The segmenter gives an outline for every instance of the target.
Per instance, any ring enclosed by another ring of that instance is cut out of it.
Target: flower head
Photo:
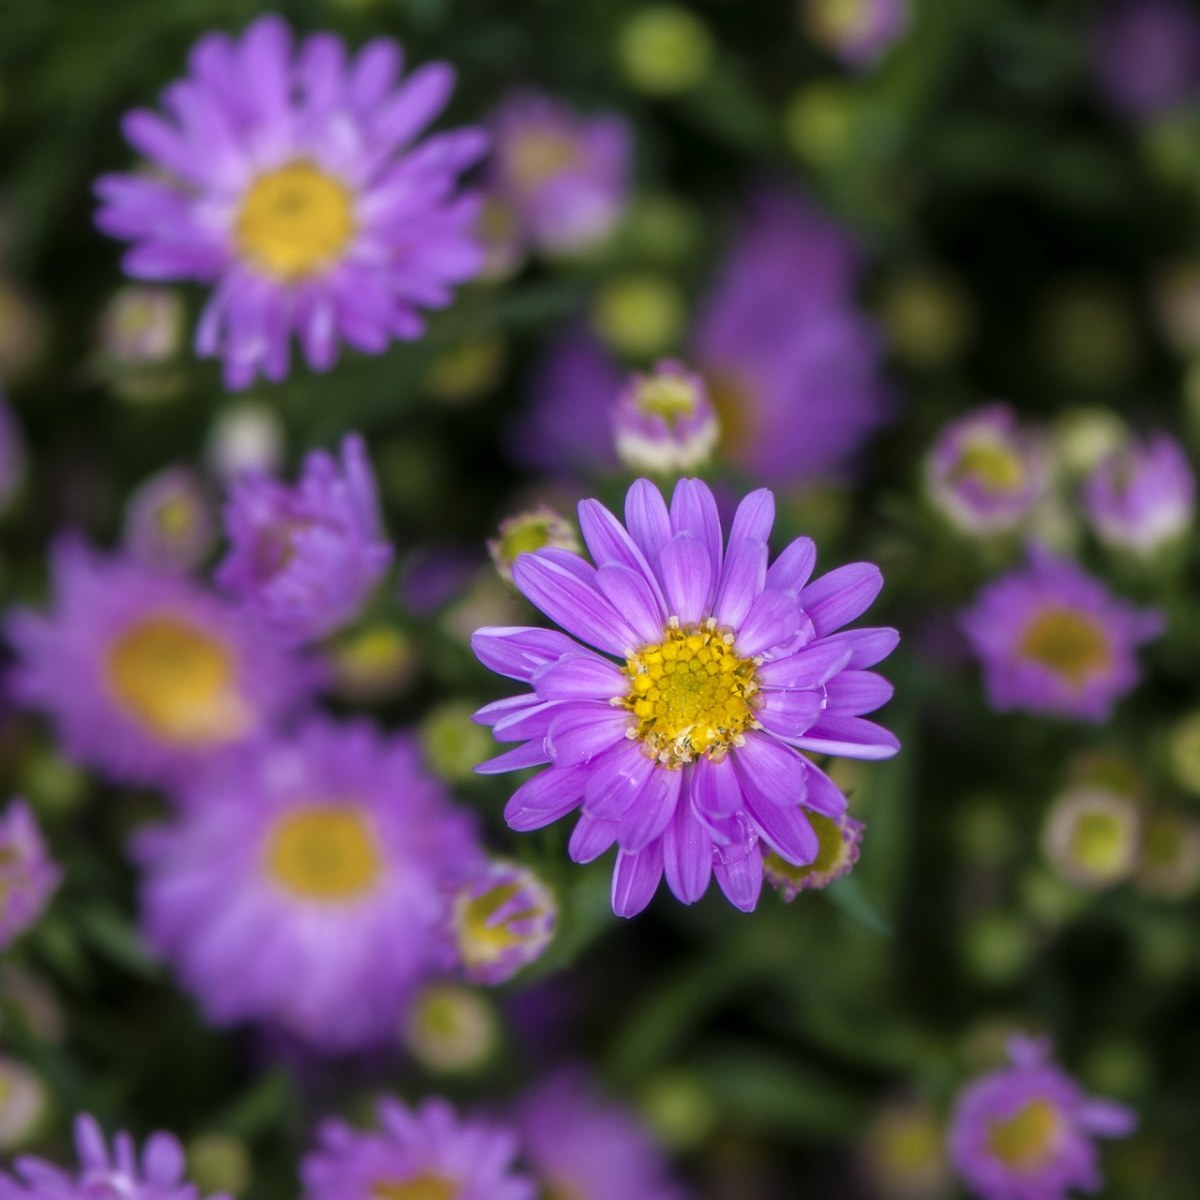
[[[481,1121],[462,1119],[446,1101],[434,1097],[411,1109],[387,1097],[378,1106],[379,1128],[365,1133],[336,1120],[326,1121],[319,1130],[317,1147],[301,1162],[303,1200],[534,1200],[534,1184],[514,1168],[518,1141],[508,1129]]]
[[[1101,787],[1081,786],[1070,790],[1056,799],[1048,813],[1043,833],[1043,845],[1046,856],[1063,876],[1079,886],[1097,890],[1112,886],[1129,876],[1137,860],[1141,820],[1137,802],[1128,796]]]
[[[519,555],[548,547],[553,547],[576,552],[580,549],[577,534],[571,523],[546,505],[540,505],[530,511],[517,514],[501,522],[497,537],[487,542],[488,552],[500,576],[511,583],[512,567]]]
[[[261,474],[248,474],[233,482],[224,517],[231,550],[216,572],[217,582],[273,633],[289,641],[302,642],[330,634],[354,618],[391,563],[392,549],[383,532],[374,477],[362,438],[352,434],[343,440],[340,463],[323,450],[308,454],[301,479],[293,488]]]
[[[801,10],[804,27],[811,37],[848,66],[864,70],[873,66],[904,33],[909,23],[910,15],[907,0],[805,0]]]
[[[120,289],[113,295],[100,317],[99,334],[103,352],[116,364],[122,366],[144,366],[162,363],[174,357],[182,344],[185,313],[182,297],[176,290],[164,287],[132,285]]]
[[[1122,1105],[1086,1096],[1075,1081],[1049,1059],[1049,1046],[1045,1041],[1016,1037],[1009,1044],[1010,1065],[984,1075],[967,1086],[958,1098],[949,1133],[949,1150],[956,1170],[979,1200],[1066,1200],[1073,1189],[1096,1191],[1102,1184],[1094,1138],[1127,1136],[1137,1123],[1134,1114]]]
[[[188,468],[175,466],[160,471],[144,482],[132,495],[126,507],[123,540],[133,558],[149,567],[164,570],[187,571],[199,566],[215,545],[216,532],[211,500],[200,478]]]
[[[515,790],[505,816],[518,831],[542,827],[582,807],[569,847],[573,860],[587,863],[617,844],[612,906],[620,915],[632,915],[647,905],[665,872],[671,892],[688,904],[702,897],[713,874],[736,907],[753,910],[761,888],[764,854],[772,850],[794,866],[813,863],[820,846],[806,813],[841,817],[846,798],[804,752],[876,759],[892,756],[899,746],[891,734],[860,716],[887,702],[892,688],[865,669],[888,655],[898,639],[892,630],[835,631],[864,612],[883,584],[878,569],[866,563],[844,567],[810,584],[816,549],[808,538],[795,540],[769,568],[767,542],[774,519],[774,498],[762,489],[741,502],[724,546],[715,499],[704,483],[685,478],[677,486],[669,509],[653,484],[637,480],[626,497],[626,528],[594,499],[579,504],[580,526],[596,566],[563,551],[545,550],[519,558],[513,580],[526,597],[567,632],[517,627],[479,629],[471,642],[480,660],[494,671],[530,685],[533,691],[488,705],[477,716],[500,740],[524,743],[479,768],[488,773],[548,764],[547,769]]]
[[[702,378],[677,362],[663,360],[650,373],[633,375],[618,396],[612,415],[616,452],[621,461],[632,470],[661,474],[676,474],[702,466],[709,460],[719,440],[720,426]]]
[[[1132,117],[1149,117],[1186,103],[1200,81],[1200,16],[1187,0],[1113,0],[1099,10],[1092,31],[1092,50],[1095,70],[1102,93],[1115,110]]]
[[[524,239],[537,249],[557,253],[583,250],[607,237],[623,214],[629,198],[632,149],[629,125],[615,114],[585,119],[551,96],[524,90],[507,97],[492,117],[493,150],[488,164],[492,193],[514,213]]]
[[[810,889],[822,889],[850,872],[858,860],[864,825],[845,814],[835,818],[809,812],[808,819],[818,840],[818,853],[811,863],[802,866],[789,863],[778,854],[770,853],[764,859],[764,871],[768,882],[780,892],[787,901],[794,900],[800,892]]]
[[[420,310],[449,304],[452,286],[474,276],[482,262],[473,234],[478,202],[458,192],[458,176],[486,150],[485,134],[469,128],[415,140],[447,102],[455,77],[446,63],[426,64],[400,83],[401,49],[392,41],[378,38],[352,59],[337,36],[315,33],[296,45],[284,20],[264,15],[235,40],[214,32],[192,49],[189,75],[163,93],[165,116],[141,109],[126,115],[122,131],[155,169],[150,173],[105,175],[98,182],[100,229],[133,245],[123,261],[127,274],[145,280],[191,280],[215,285],[195,336],[198,353],[222,358],[228,386],[242,388],[260,374],[278,382],[287,375],[293,333],[313,370],[332,368],[340,340],[366,353],[380,353],[393,338],[413,339],[424,329]]]
[[[957,527],[968,533],[988,534],[1012,531],[1025,522],[1049,488],[1048,462],[1041,441],[1032,432],[1019,426],[1015,413],[1008,406],[996,404],[982,408],[950,423],[941,431],[925,462],[926,487],[933,503]]]
[[[15,937],[35,923],[61,879],[61,871],[49,857],[38,826],[27,804],[22,800],[12,800],[0,818],[0,950],[10,944]]]
[[[74,539],[62,539],[51,555],[55,598],[50,614],[21,609],[9,614],[5,630],[20,659],[11,681],[15,698],[52,716],[68,754],[121,780],[167,784],[191,774],[199,763],[269,728],[308,698],[318,680],[312,667],[261,638],[227,604],[199,586],[177,576],[157,574],[120,557],[104,557]]]
[[[450,880],[474,868],[480,856],[472,821],[452,808],[439,787],[423,773],[409,738],[385,738],[366,722],[341,725],[313,717],[292,738],[248,747],[182,793],[182,812],[173,822],[141,834],[133,848],[144,873],[142,893],[143,926],[152,946],[172,963],[213,1022],[222,1025],[248,1020],[273,1021],[322,1050],[333,1052],[370,1046],[395,1035],[402,1012],[418,985],[441,966]]]
[[[452,920],[455,945],[466,977],[473,982],[499,984],[512,977],[524,966],[540,957],[554,936],[557,924],[557,906],[551,893],[534,873],[515,864],[496,861],[468,877],[455,895]]]
[[[1108,546],[1147,558],[1182,538],[1193,524],[1197,480],[1184,452],[1176,440],[1161,433],[1139,442],[1132,442],[1102,459],[1083,484],[1083,504],[1098,537]]]
[[[992,706],[1000,710],[1021,709],[1098,721],[1106,720],[1117,700],[1133,688],[1140,676],[1134,650],[1162,632],[1162,616],[1154,610],[1140,610],[1114,597],[1103,584],[1072,563],[1035,550],[1028,565],[987,585],[960,622],[984,668],[986,690]]]
[[[1137,887],[1144,893],[1161,899],[1178,900],[1192,896],[1200,886],[1200,819],[1169,808],[1151,812],[1143,822],[1138,858],[1134,876]]]

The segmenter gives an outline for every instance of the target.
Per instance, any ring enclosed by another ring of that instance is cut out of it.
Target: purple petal
[[[814,753],[835,755],[866,760],[879,760],[892,757],[899,749],[899,742],[891,732],[860,717],[833,716],[826,713],[808,735],[793,742],[798,748]]]
[[[484,627],[475,631],[471,638],[471,648],[480,662],[495,673],[529,683],[535,671],[565,654],[580,652],[583,648],[572,639],[557,631],[530,627]]]
[[[572,861],[582,864],[591,862],[609,849],[616,842],[618,826],[616,821],[595,817],[584,811],[579,818],[568,842],[568,854]]]
[[[544,666],[537,671],[532,680],[537,695],[544,700],[607,700],[628,693],[630,681],[615,665],[595,657],[568,655]]]
[[[745,619],[754,601],[764,588],[767,574],[768,547],[764,541],[747,538],[731,542],[723,570],[721,583],[713,614],[721,625],[737,628]]]
[[[806,762],[806,794],[802,804],[807,808],[822,815],[837,819],[846,812],[848,805],[847,798],[838,786],[820,769],[810,762]]]
[[[830,681],[826,690],[830,711],[840,715],[855,716],[875,711],[889,701],[894,693],[894,688],[886,679],[870,671],[845,671]]]
[[[597,585],[616,611],[621,613],[640,639],[639,644],[655,644],[661,640],[667,617],[665,605],[660,601],[661,594],[655,581],[653,588],[643,573],[622,565],[610,564],[601,567],[596,574]]]
[[[749,851],[725,858],[719,849],[713,867],[714,873],[723,892],[733,905],[743,912],[752,912],[756,906],[761,891],[763,875],[762,857],[755,845]]]
[[[755,656],[791,640],[802,625],[802,614],[797,602],[780,592],[768,590],[760,594],[755,600],[745,621],[735,635],[735,643],[739,654],[746,656]]]
[[[633,854],[623,851],[619,853],[614,870],[611,895],[613,911],[618,916],[631,917],[642,911],[648,904],[656,891],[663,874],[663,857],[661,841],[656,841],[639,853]]]
[[[637,853],[659,838],[673,815],[679,801],[682,779],[682,771],[657,766],[650,774],[644,789],[633,806],[621,821],[618,837],[622,849],[630,853]]]
[[[647,756],[636,743],[627,740],[622,746],[615,748],[601,759],[591,765],[591,772],[584,793],[584,809],[593,815],[615,821],[624,816],[639,799],[646,787],[655,768],[655,761]]]
[[[585,582],[563,562],[552,559],[546,551],[520,555],[513,567],[513,578],[520,591],[537,607],[565,630],[585,642],[622,657],[637,644],[637,636],[630,626],[616,613],[591,582]],[[579,560],[579,564],[594,576],[594,569]]]
[[[652,568],[656,568],[663,550],[671,538],[671,524],[666,505],[661,494],[655,486],[646,479],[638,479],[627,492],[625,513],[627,526],[632,539]]]
[[[801,537],[790,543],[770,567],[767,576],[767,586],[797,596],[810,577],[816,562],[816,547],[811,538]]]
[[[778,737],[790,740],[802,736],[811,729],[826,708],[826,700],[823,690],[790,690],[786,691],[771,691],[762,693],[763,702],[755,715],[764,729]]]
[[[749,813],[763,837],[779,855],[794,865],[808,865],[815,860],[819,851],[818,839],[803,811],[799,805],[780,805],[756,796],[751,796],[749,802]]]
[[[869,563],[852,563],[830,572],[805,588],[799,598],[801,606],[812,622],[819,637],[832,632],[863,614],[878,595],[883,585],[883,577],[878,567]]]
[[[555,764],[561,766],[587,763],[602,753],[625,740],[625,733],[629,723],[629,713],[596,703],[592,705],[574,705],[564,708],[551,720],[546,737],[546,746]]]
[[[665,611],[665,602],[649,560],[615,516],[596,500],[584,500],[579,504],[578,512],[581,531],[586,545],[598,567],[614,564],[625,566],[636,572],[646,580]]]
[[[411,74],[398,93],[381,107],[374,123],[374,136],[382,142],[394,147],[409,140],[427,126],[445,105],[454,87],[455,78],[453,69],[444,63],[434,62],[423,66]]]
[[[535,702],[523,707],[515,707],[511,710],[498,715],[493,724],[493,736],[500,741],[521,741],[532,738],[541,739],[545,737],[551,721],[555,715],[563,710],[563,705],[559,702],[542,702],[535,697]]]
[[[720,520],[714,496],[706,484],[697,479],[682,479],[677,482],[671,501],[670,512],[671,531],[674,535],[689,534],[699,539],[707,551],[712,573],[711,582],[714,590],[721,569],[723,550]],[[706,611],[711,607],[712,595],[706,597],[704,607]]]
[[[732,522],[729,540],[731,546],[736,541],[748,538],[768,543],[775,518],[775,502],[773,493],[768,489],[759,489],[748,494],[739,505]]]
[[[670,610],[684,626],[696,625],[705,617],[713,574],[713,564],[705,547],[696,537],[688,534],[677,534],[663,550],[660,560],[667,599]]]
[[[744,807],[744,798],[731,758],[727,757],[719,761],[714,761],[706,757],[701,757],[687,768],[691,775],[691,793],[697,811],[709,817],[730,817]]]
[[[502,774],[507,772],[546,764],[551,760],[544,748],[543,741],[539,739],[505,752],[477,765],[474,769],[476,773],[484,775]]]
[[[802,648],[793,654],[764,663],[758,668],[758,678],[765,688],[807,688],[821,686],[844,669],[851,657],[851,650],[843,644],[828,640],[822,640]]]
[[[773,737],[751,731],[732,756],[743,791],[748,795],[759,795],[773,803],[785,806],[803,802],[806,794],[806,760],[797,752]]]
[[[1126,1106],[1112,1101],[1090,1097],[1084,1099],[1074,1112],[1076,1121],[1082,1130],[1095,1136],[1108,1137],[1125,1137],[1136,1129],[1138,1122],[1136,1113]]]
[[[564,769],[551,767],[519,787],[510,798],[504,810],[504,817],[510,828],[520,832],[526,832],[544,827],[566,815],[581,804],[587,775],[586,769],[577,767]]]
[[[668,886],[673,894],[685,904],[694,903],[702,897],[707,889],[712,872],[713,844],[708,832],[692,814],[690,804],[681,801],[677,806],[674,816],[664,832],[662,843],[665,874]]]
[[[860,669],[873,666],[889,656],[899,643],[900,635],[896,630],[884,627],[849,630],[834,634],[822,640],[825,645],[838,644],[851,650],[851,656],[846,665],[847,669]]]

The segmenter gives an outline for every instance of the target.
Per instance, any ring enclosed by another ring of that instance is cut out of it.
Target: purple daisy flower
[[[260,473],[247,474],[232,483],[224,517],[231,550],[216,572],[217,582],[275,634],[297,643],[326,636],[354,618],[391,563],[392,549],[383,532],[374,477],[362,438],[351,434],[342,441],[340,464],[322,450],[308,454],[301,479],[293,488]]]
[[[1098,537],[1108,546],[1142,557],[1151,557],[1186,534],[1193,521],[1196,494],[1196,477],[1180,444],[1166,434],[1160,433],[1133,443],[1104,458],[1085,481],[1081,492],[1085,511]]]
[[[0,949],[7,947],[17,936],[36,922],[61,879],[61,872],[49,856],[34,816],[24,800],[14,799],[0,817]]]
[[[985,587],[974,604],[961,618],[961,625],[984,668],[985,684],[991,706],[1002,711],[1016,709],[1074,717],[1095,722],[1107,720],[1117,700],[1129,692],[1140,678],[1134,650],[1163,631],[1163,618],[1157,611],[1137,609],[1115,597],[1103,584],[1072,563],[1055,558],[1041,550],[1034,550],[1026,567],[1010,573]]]
[[[209,554],[216,542],[216,528],[211,498],[205,486],[196,473],[185,467],[173,466],[157,473],[143,483],[132,495],[126,507],[123,540],[131,556],[148,567],[166,571],[188,571],[198,566]]]
[[[747,226],[720,272],[699,315],[691,355],[702,371],[721,424],[722,453],[750,475],[787,486],[844,468],[889,414],[889,393],[882,377],[883,341],[879,328],[854,307],[854,292],[863,271],[861,256],[849,233],[807,204],[779,192],[758,195]]]
[[[387,1097],[378,1104],[379,1130],[364,1132],[337,1120],[328,1120],[319,1128],[317,1148],[305,1157],[300,1167],[304,1200],[535,1200],[534,1184],[516,1170],[517,1139],[509,1129],[483,1121],[462,1119],[446,1101],[433,1097],[413,1109]]]
[[[907,0],[804,0],[801,17],[806,30],[812,38],[847,66],[861,70],[871,68],[906,31],[911,17]]]
[[[561,1196],[579,1200],[681,1200],[684,1193],[672,1178],[666,1157],[631,1112],[601,1095],[582,1072],[564,1071],[549,1078],[523,1100],[517,1110],[516,1121],[525,1152],[545,1196]]]
[[[4,629],[20,660],[10,680],[14,698],[53,717],[66,751],[81,763],[99,768],[118,780],[167,784],[190,776],[201,762],[268,729],[305,702],[319,681],[315,667],[254,634],[236,610],[198,585],[178,576],[155,573],[120,557],[105,557],[73,538],[63,538],[52,551],[53,607],[48,615],[21,608],[9,613]]]
[[[385,737],[366,721],[341,725],[312,717],[292,738],[250,746],[181,792],[181,814],[170,823],[139,835],[133,853],[145,872],[142,893],[143,926],[151,946],[170,961],[215,1025],[271,1019],[324,1051],[337,1052],[369,1046],[394,1035],[403,1009],[418,985],[442,963],[450,881],[475,867],[481,858],[472,819],[451,807],[440,787],[422,772],[416,748],[408,737]]]
[[[987,1074],[968,1085],[958,1098],[948,1134],[950,1156],[959,1174],[979,1200],[1066,1200],[1074,1188],[1093,1193],[1102,1186],[1094,1138],[1127,1136],[1136,1126],[1136,1114],[1121,1104],[1086,1096],[1077,1083],[1050,1059],[1047,1040],[1016,1037],[1009,1042],[1010,1065]]]
[[[720,437],[719,423],[702,378],[677,362],[666,360],[657,363],[652,373],[634,373],[617,397],[612,413],[615,448],[619,459],[633,471],[667,474],[676,474],[701,467],[710,459]]]
[[[1103,96],[1113,108],[1131,117],[1150,117],[1186,103],[1200,84],[1200,13],[1186,0],[1117,0],[1101,9],[1092,30],[1092,52],[1094,69]]]
[[[204,37],[190,54],[190,75],[168,88],[161,99],[167,116],[140,109],[125,116],[123,134],[152,163],[153,172],[105,175],[97,182],[99,228],[134,245],[122,263],[130,277],[154,280],[193,280],[216,285],[195,335],[198,354],[222,358],[228,387],[247,387],[259,373],[276,382],[289,374],[290,338],[296,334],[311,369],[324,372],[334,366],[340,340],[366,353],[381,353],[392,339],[416,339],[424,329],[420,310],[448,305],[454,285],[475,276],[483,262],[473,231],[480,207],[477,198],[458,193],[458,179],[486,150],[486,134],[469,128],[414,141],[444,106],[454,86],[454,73],[446,63],[427,63],[400,85],[401,47],[386,38],[373,41],[351,60],[342,41],[330,33],[314,34],[295,45],[287,23],[273,14],[253,22],[238,41],[218,32]]]
[[[613,113],[585,119],[555,98],[526,89],[508,96],[490,120],[493,147],[489,162],[489,180],[494,195],[514,214],[521,236],[536,249],[556,253],[584,250],[607,237],[625,212],[631,185],[632,136],[628,122]]]
[[[539,958],[554,937],[557,925],[557,906],[548,888],[534,873],[513,863],[493,861],[466,879],[454,898],[452,921],[454,943],[466,978],[475,982],[495,985],[507,981],[523,967]]]
[[[75,1119],[75,1141],[78,1160],[78,1171],[72,1172],[31,1156],[17,1157],[9,1175],[0,1170],[0,1200],[100,1200],[105,1197],[119,1197],[123,1200],[199,1200],[199,1190],[185,1178],[185,1155],[175,1136],[159,1131],[148,1138],[140,1154],[130,1134],[119,1132],[113,1140],[111,1150],[97,1122],[90,1115],[82,1114]],[[223,1196],[213,1196],[209,1200],[228,1200]]]
[[[861,717],[889,700],[892,689],[881,677],[863,670],[884,658],[898,641],[893,629],[835,631],[864,612],[883,585],[879,569],[869,564],[850,564],[810,584],[816,549],[810,539],[796,539],[768,569],[768,540],[774,519],[774,497],[766,489],[752,493],[738,506],[726,548],[713,494],[701,481],[686,479],[677,484],[669,511],[659,491],[646,480],[635,481],[626,498],[626,528],[595,499],[579,504],[580,527],[596,567],[577,555],[551,549],[523,556],[514,564],[514,582],[527,599],[564,629],[483,628],[471,640],[477,656],[491,670],[531,685],[533,691],[490,704],[476,715],[501,740],[525,743],[478,768],[488,774],[547,764],[547,769],[514,791],[504,814],[513,829],[537,829],[583,807],[568,848],[575,862],[589,862],[618,845],[611,900],[616,913],[629,917],[647,906],[665,872],[670,891],[687,904],[702,897],[713,873],[730,901],[745,912],[754,909],[761,888],[764,854],[773,851],[795,866],[813,862],[820,848],[806,811],[839,818],[847,806],[841,791],[801,752],[878,759],[894,755],[899,744],[889,732]]]

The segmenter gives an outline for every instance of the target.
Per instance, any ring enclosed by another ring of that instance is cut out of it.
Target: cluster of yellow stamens
[[[629,735],[642,741],[657,760],[667,766],[678,767],[702,755],[719,760],[731,745],[739,744],[746,730],[756,727],[754,700],[757,690],[757,660],[736,655],[731,634],[721,632],[712,618],[699,626],[684,628],[673,617],[660,643],[644,647],[627,659],[625,670],[632,680],[628,695],[615,702],[627,708],[637,720]]]

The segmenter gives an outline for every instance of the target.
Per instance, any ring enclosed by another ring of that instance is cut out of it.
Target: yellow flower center
[[[371,1200],[456,1200],[462,1192],[457,1181],[437,1174],[424,1173],[405,1181],[393,1181],[387,1180],[376,1183],[371,1190]]]
[[[1029,1102],[1010,1118],[990,1123],[987,1141],[990,1152],[1006,1166],[1018,1171],[1036,1169],[1044,1165],[1055,1153],[1063,1126],[1061,1115],[1054,1104],[1045,1099],[1036,1099]]]
[[[155,735],[169,741],[190,746],[206,746],[231,740],[246,730],[251,717],[237,687],[235,663],[228,647],[218,637],[174,615],[155,615],[135,623],[112,643],[104,668],[106,684],[121,709]]]
[[[649,377],[643,380],[637,389],[636,402],[639,408],[648,415],[661,417],[672,427],[679,420],[693,415],[696,409],[696,393],[691,383],[677,376],[663,374]]]
[[[1126,866],[1130,848],[1130,831],[1127,824],[1113,813],[1091,812],[1078,816],[1071,841],[1072,856],[1094,876],[1108,877],[1118,873]]]
[[[341,257],[356,230],[352,195],[344,185],[307,160],[299,160],[259,176],[248,188],[235,223],[234,234],[238,252],[258,270],[285,281],[294,281],[321,273]]]
[[[836,44],[858,32],[867,15],[864,0],[815,0],[809,10],[810,31],[819,41]]]
[[[530,940],[530,935],[514,932],[510,924],[536,916],[537,908],[522,909],[500,922],[493,922],[492,918],[522,889],[519,881],[492,888],[476,898],[460,897],[455,906],[455,924],[458,947],[465,965],[469,968],[477,968],[492,963],[507,950],[521,945]]]
[[[155,513],[156,524],[164,534],[181,536],[190,532],[195,525],[196,507],[187,497],[175,497],[164,502]]]
[[[506,149],[508,169],[512,179],[520,188],[533,190],[566,171],[582,164],[583,155],[577,140],[568,134],[559,132],[526,131],[512,138]]]
[[[1017,652],[1021,657],[1037,662],[1053,671],[1074,688],[1080,688],[1091,676],[1104,672],[1111,663],[1110,643],[1104,629],[1091,617],[1069,609],[1047,608],[1030,622],[1019,642]]]
[[[995,491],[1015,491],[1025,484],[1025,469],[1022,460],[1008,448],[997,443],[979,442],[966,448],[955,467],[952,476],[956,483],[970,479],[980,483]]]
[[[631,680],[630,692],[621,702],[636,718],[635,734],[661,763],[675,768],[702,754],[718,760],[756,723],[752,700],[758,689],[755,659],[739,657],[732,648],[732,636],[722,635],[711,618],[700,627],[685,628],[670,624],[661,643],[645,647],[627,660],[625,669]]]
[[[278,820],[271,831],[266,852],[268,870],[273,879],[286,890],[304,899],[326,902],[346,901],[358,898],[374,889],[382,870],[382,863],[374,833],[365,815],[354,806],[334,804],[314,804],[289,813]]]

